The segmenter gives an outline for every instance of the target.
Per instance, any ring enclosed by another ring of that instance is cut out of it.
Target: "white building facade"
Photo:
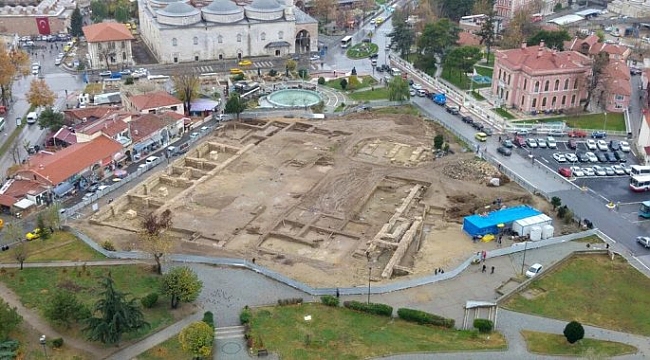
[[[317,50],[318,38],[318,22],[294,6],[290,0],[288,4],[282,4],[274,0],[254,0],[249,5],[241,6],[229,0],[215,0],[205,7],[200,8],[194,7],[185,0],[141,0],[139,5],[140,29],[142,38],[160,63],[176,63],[262,56],[283,56],[295,53],[306,53]]]

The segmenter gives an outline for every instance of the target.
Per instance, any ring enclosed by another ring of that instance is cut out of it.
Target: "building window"
[[[263,31],[260,35],[260,39],[263,41],[265,41],[266,37],[266,35]]]
[[[506,102],[508,100],[509,96],[509,91],[506,91],[505,98]]]
[[[549,91],[549,87],[550,83],[548,80],[545,83],[544,90],[545,92]]]
[[[560,82],[558,78],[555,82],[554,89],[554,91],[558,91],[559,89]]]
[[[532,108],[536,108],[536,100],[538,99],[534,98],[532,102]]]
[[[219,44],[223,43],[223,36],[219,35],[217,38],[218,43],[221,43]]]
[[[525,98],[523,95],[521,98],[521,101],[520,106],[522,107],[524,106]]]
[[[616,101],[622,101],[624,100],[624,96],[622,95],[616,95],[615,98]]]
[[[281,56],[281,51],[279,50],[275,50],[275,56],[277,57]]]
[[[278,33],[278,37],[279,39],[283,39],[284,34],[283,31],[279,31]]]
[[[194,58],[195,61],[199,61],[199,56],[197,55],[195,55]]]
[[[103,45],[101,42],[97,44],[98,46],[98,50],[102,50],[103,46]]]
[[[539,89],[540,85],[539,81],[536,81],[534,87],[534,91],[535,93],[539,92],[540,88]]]
[[[569,86],[569,79],[566,79],[564,85],[564,90],[568,90]]]
[[[542,108],[546,107],[547,99],[545,96],[542,100]]]
[[[127,58],[126,52],[122,52],[122,56],[123,62],[125,62]]]
[[[576,95],[572,95],[571,101],[571,105],[573,106],[575,105]]]
[[[555,95],[552,99],[551,107],[552,106],[554,109],[556,105],[556,99]]]
[[[198,37],[194,36],[196,37],[193,37],[193,43],[194,45],[198,45],[199,44],[199,40]]]
[[[574,83],[573,89],[575,90],[578,89],[578,80],[577,77]]]
[[[237,42],[242,42],[242,36],[241,34],[237,34]]]
[[[218,56],[218,60],[223,60],[224,59],[223,54],[219,54]]]
[[[562,106],[566,105],[566,95],[564,95],[563,97],[562,95],[562,100],[561,104]]]
[[[176,38],[172,38],[172,46],[176,47],[177,45],[177,40]]]
[[[502,69],[499,69],[499,72],[498,79],[501,79],[502,77]]]
[[[523,89],[525,92],[527,85],[527,79],[524,79]]]
[[[124,49],[125,47],[125,41],[122,41],[121,44],[121,48]]]
[[[509,73],[507,80],[507,84],[510,85],[511,80],[511,76]]]

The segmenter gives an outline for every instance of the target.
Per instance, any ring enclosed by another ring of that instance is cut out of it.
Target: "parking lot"
[[[631,152],[624,153],[626,162],[622,162],[614,157],[612,149],[608,146],[607,150],[595,148],[589,149],[587,143],[588,139],[575,139],[575,148],[569,147],[569,138],[556,138],[556,148],[549,148],[547,140],[544,147],[539,147],[540,140],[536,148],[531,147],[528,143],[525,147],[516,147],[512,148],[514,154],[528,158],[532,155],[537,160],[553,171],[557,171],[561,168],[581,168],[584,174],[573,171],[569,180],[581,187],[587,187],[605,199],[614,202],[619,202],[623,204],[640,202],[647,200],[647,196],[641,193],[635,193],[629,190],[629,166],[639,164]],[[609,168],[606,174],[600,175],[585,173],[585,167],[593,170],[596,165],[604,169]],[[591,152],[595,156],[601,157],[601,159],[590,159],[595,161],[585,161],[587,152]],[[618,173],[612,173],[615,164],[624,168],[617,168]],[[602,158],[606,153],[610,153],[611,160]],[[546,139],[546,137],[537,135],[536,139]],[[582,162],[578,155],[582,155]],[[532,136],[525,139],[532,139]],[[610,141],[606,140],[608,145]]]

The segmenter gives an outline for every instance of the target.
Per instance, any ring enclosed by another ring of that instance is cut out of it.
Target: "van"
[[[27,124],[32,125],[36,123],[38,118],[38,116],[36,112],[31,112],[27,114],[26,120]]]
[[[147,158],[146,157],[145,163],[149,165],[153,165],[153,163],[157,161],[159,158],[156,156],[151,156]]]
[[[487,134],[486,134],[482,132],[479,132],[475,134],[475,138],[479,141],[482,142],[486,142],[487,140]]]

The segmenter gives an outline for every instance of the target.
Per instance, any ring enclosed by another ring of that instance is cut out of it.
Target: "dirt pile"
[[[496,168],[490,164],[484,161],[476,159],[471,159],[467,160],[463,159],[446,165],[443,169],[443,174],[448,177],[457,180],[484,182],[494,177],[500,177],[500,174]]]

